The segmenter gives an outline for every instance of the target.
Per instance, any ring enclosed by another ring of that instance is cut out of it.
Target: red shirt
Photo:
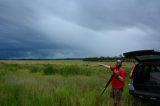
[[[118,76],[114,76],[112,80],[112,89],[116,89],[123,88],[125,86],[125,82],[120,81],[117,77]],[[126,73],[124,68],[120,68],[118,71],[119,74],[125,81]],[[117,68],[114,66],[112,66],[109,68],[113,71]]]

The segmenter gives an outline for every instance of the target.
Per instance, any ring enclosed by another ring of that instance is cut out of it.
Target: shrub
[[[44,65],[43,73],[46,75],[58,73],[58,66],[56,65],[46,64],[48,65]]]
[[[17,64],[11,64],[7,66],[7,68],[8,70],[13,72],[19,70],[21,67]]]
[[[33,66],[29,66],[29,68],[30,72],[34,73],[38,72],[39,68],[35,66],[31,65]]]

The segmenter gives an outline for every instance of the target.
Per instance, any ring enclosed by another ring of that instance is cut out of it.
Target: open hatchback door
[[[137,51],[133,51],[124,53],[122,54],[127,58],[134,58],[136,61],[141,62],[148,62],[157,61],[158,62],[159,61],[160,63],[160,52],[159,51],[151,50],[141,50]]]
[[[137,63],[133,67],[130,73],[130,80],[131,78],[129,85],[129,93],[132,95],[137,96],[141,98],[148,99],[160,100],[160,53],[159,51],[151,50],[138,50],[140,51],[135,51],[124,53],[125,58],[132,58],[136,59]]]

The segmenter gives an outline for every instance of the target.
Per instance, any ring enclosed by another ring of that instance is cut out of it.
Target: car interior
[[[145,91],[153,93],[160,93],[160,89],[159,91],[160,87],[160,63],[158,66],[157,64],[155,65],[137,64],[137,66],[135,68],[133,75],[133,84],[136,90]]]

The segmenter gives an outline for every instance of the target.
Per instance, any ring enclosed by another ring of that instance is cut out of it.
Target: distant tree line
[[[114,61],[118,59],[119,59],[126,62],[135,62],[135,60],[133,59],[128,59],[120,55],[121,56],[109,57],[110,56],[105,57],[101,56],[102,57],[90,57],[84,58],[81,60],[86,61],[98,61],[102,62],[107,61]]]
[[[124,60],[124,57],[120,56],[122,57],[119,56],[118,58],[117,56],[113,57],[108,57],[110,56],[106,57],[100,56],[102,57],[91,57],[83,58],[83,61],[116,61],[114,60],[119,59]]]
[[[102,57],[93,57],[79,58],[56,58],[58,59],[52,58],[22,58],[14,59],[6,58],[4,59],[5,58],[0,58],[0,60],[75,60],[90,61],[97,61],[101,62],[108,61],[114,61],[118,59],[119,59],[126,62],[135,62],[135,60],[134,59],[130,59],[126,58],[121,55],[120,56],[116,56],[112,57],[108,56],[106,57],[100,56]]]

